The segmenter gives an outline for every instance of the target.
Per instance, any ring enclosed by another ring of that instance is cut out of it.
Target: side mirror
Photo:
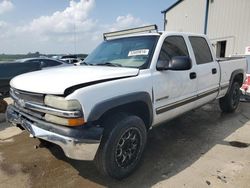
[[[170,61],[165,61],[159,60],[157,63],[157,67],[156,65],[157,70],[161,71],[166,70],[187,70],[191,69],[192,65],[190,57],[184,56],[175,56],[177,57],[173,57]]]
[[[168,70],[169,68],[169,61],[160,60],[157,62],[156,69],[159,71]]]
[[[167,69],[172,70],[187,70],[191,69],[192,65],[190,57],[184,56],[175,56],[177,57],[173,57],[170,62],[169,64],[169,68]]]

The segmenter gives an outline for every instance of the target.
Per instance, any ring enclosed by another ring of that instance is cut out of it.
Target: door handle
[[[189,76],[190,76],[190,79],[195,79],[197,76],[195,72],[191,72]]]
[[[212,74],[216,74],[217,73],[217,69],[215,68],[212,69]]]

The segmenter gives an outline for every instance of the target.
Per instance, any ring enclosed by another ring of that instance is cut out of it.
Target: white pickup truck
[[[58,68],[20,75],[11,80],[11,88],[10,95],[14,100],[14,104],[8,106],[7,113],[8,121],[27,130],[34,137],[59,145],[68,157],[81,160],[94,159],[100,171],[104,174],[119,179],[126,177],[137,167],[147,142],[147,133],[151,127],[157,125],[198,107],[218,99],[222,112],[234,112],[239,104],[240,93],[239,89],[245,79],[246,63],[245,59],[238,59],[217,61],[208,38],[202,35],[172,32],[158,32],[155,25],[104,34],[104,40],[85,60],[82,66]]]

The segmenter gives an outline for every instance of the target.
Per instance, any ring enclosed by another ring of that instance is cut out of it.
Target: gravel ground
[[[91,187],[227,187],[249,187],[250,177],[250,134],[250,103],[242,103],[236,113],[230,114],[222,114],[218,108],[217,103],[212,103],[196,110],[192,111],[169,122],[156,127],[151,130],[148,136],[148,143],[140,166],[136,172],[126,179],[119,181],[114,180],[100,175],[96,169],[92,161],[79,161],[66,158],[60,148],[54,145],[50,145],[46,147],[42,146],[37,139],[30,138],[28,134],[4,122],[4,115],[0,114],[0,187]]]

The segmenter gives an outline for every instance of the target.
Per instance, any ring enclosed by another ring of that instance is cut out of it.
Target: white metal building
[[[250,46],[250,0],[178,0],[177,2],[162,12],[164,15],[164,24],[165,30],[172,31],[188,32],[199,33],[204,33],[208,35],[213,44],[215,48],[217,57],[222,57],[236,55],[244,55],[247,48],[245,48]]]

